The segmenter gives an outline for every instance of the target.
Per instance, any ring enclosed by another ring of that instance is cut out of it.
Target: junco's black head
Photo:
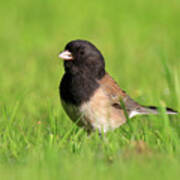
[[[78,73],[82,73],[90,75],[98,79],[102,78],[104,76],[105,72],[105,64],[104,59],[101,53],[100,52],[94,45],[87,41],[83,40],[75,40],[70,42],[65,46],[65,50],[61,53],[59,55],[60,58],[64,59],[64,64],[66,73],[70,73],[70,74],[74,75]]]

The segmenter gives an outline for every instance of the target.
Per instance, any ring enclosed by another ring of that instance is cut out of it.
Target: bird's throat
[[[67,102],[74,105],[80,105],[85,102],[89,101],[91,97],[99,86],[98,82],[97,81],[94,77],[89,74],[90,75],[81,73],[83,74],[77,73],[79,74],[74,75],[67,73],[65,73],[61,82],[60,86],[60,90],[61,98]]]

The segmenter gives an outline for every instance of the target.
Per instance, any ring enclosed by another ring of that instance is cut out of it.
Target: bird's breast
[[[112,130],[118,127],[124,123],[126,119],[123,110],[117,109],[112,106],[111,102],[107,96],[101,88],[98,88],[90,99],[90,100],[85,102],[78,106],[74,105],[71,105],[62,101],[62,104],[66,112],[70,118],[74,121],[78,121],[80,125],[84,126],[85,128],[94,130],[96,129],[101,132],[102,131],[106,132],[110,130]]]
[[[60,84],[60,93],[61,99],[62,99],[67,103],[72,104],[78,106],[85,102],[89,101],[90,99],[93,95],[96,90],[99,86],[99,85],[96,80],[89,75],[85,74],[81,73],[83,74],[72,75],[67,73],[65,73]]]

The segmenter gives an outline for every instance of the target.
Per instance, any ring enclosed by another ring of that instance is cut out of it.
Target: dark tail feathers
[[[142,115],[144,111],[145,114],[151,114],[152,113],[153,114],[157,114],[158,112],[158,108],[154,106],[143,106],[142,110],[142,112],[143,110]],[[179,114],[177,113],[179,112],[167,107],[166,109],[166,113],[169,114]]]
[[[129,118],[131,118],[137,115],[141,115],[152,114],[158,114],[159,112],[157,107],[153,106],[139,106],[135,109],[131,110],[128,114]],[[178,114],[179,112],[174,110],[170,108],[166,108],[166,113],[169,114]]]

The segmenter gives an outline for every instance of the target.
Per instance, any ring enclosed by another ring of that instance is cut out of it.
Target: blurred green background
[[[133,1],[127,0],[112,1],[104,0],[95,1],[69,0],[33,0],[29,1],[15,0],[1,0],[0,5],[0,179],[85,179],[136,179],[145,178],[170,179],[179,177],[180,153],[180,116],[167,117],[162,111],[161,115],[148,117],[144,116],[133,119],[131,123],[131,128],[127,125],[113,132],[108,133],[104,140],[100,138],[95,134],[88,138],[86,133],[71,122],[64,112],[60,104],[58,90],[59,83],[63,74],[63,63],[57,57],[58,53],[63,49],[67,42],[76,39],[83,39],[88,40],[97,46],[104,55],[106,62],[106,69],[129,95],[141,103],[146,105],[169,106],[180,111],[180,0],[166,0],[152,1],[138,0]]]

